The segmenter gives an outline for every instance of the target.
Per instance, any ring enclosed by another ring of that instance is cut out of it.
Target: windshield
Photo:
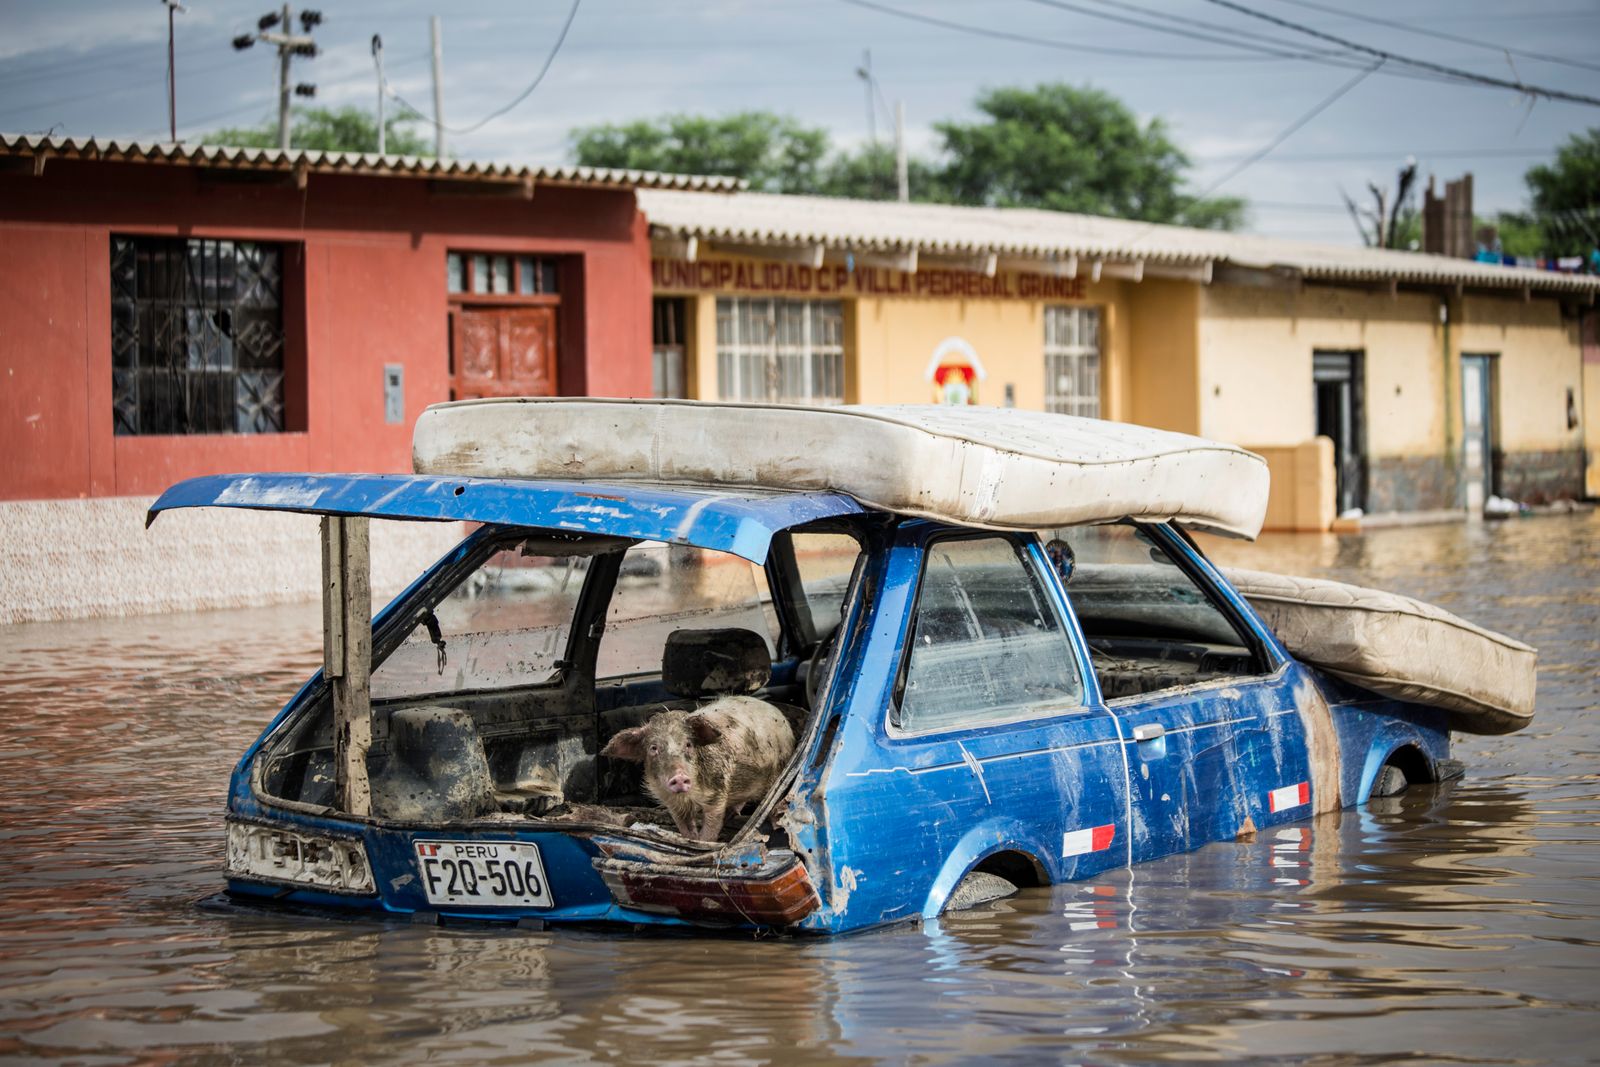
[[[571,624],[591,560],[581,556],[552,556],[528,552],[529,542],[519,541],[504,545],[491,554],[426,614],[397,647],[372,671],[371,690],[375,700],[543,684],[553,680],[566,650]]]

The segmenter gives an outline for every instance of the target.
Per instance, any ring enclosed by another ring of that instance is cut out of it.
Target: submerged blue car
[[[1459,772],[1448,758],[1452,711],[1391,698],[1298,661],[1189,537],[1190,524],[1253,534],[1266,493],[1248,453],[1173,434],[1035,413],[906,408],[797,412],[735,405],[579,403],[439,406],[418,423],[418,475],[240,475],[194,479],[171,488],[152,508],[255,507],[323,515],[328,667],[307,682],[236,765],[227,810],[227,892],[248,901],[454,921],[717,926],[832,934],[937,915],[1021,887],[1059,882],[1266,829]],[[725,695],[754,695],[780,709],[795,731],[794,754],[765,797],[731,816],[717,841],[688,839],[642,790],[638,765],[602,756],[608,739],[666,709],[691,710]],[[365,519],[475,522],[463,541],[374,616],[365,607]],[[964,473],[934,468],[925,448],[961,455]],[[1073,500],[1053,510],[1051,485]]]

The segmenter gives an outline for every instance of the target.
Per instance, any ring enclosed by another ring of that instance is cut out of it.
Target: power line
[[[1219,188],[1265,156],[1335,103],[1383,65],[1384,61],[1380,60],[1346,81],[1295,120],[1270,141],[1190,199],[1191,203],[1202,202]],[[1160,224],[1153,223],[1127,240],[1125,247],[1130,248],[1146,236]]]
[[[1365,15],[1307,0],[1279,0],[1279,2],[1302,8],[1346,17],[1373,24],[1386,26],[1410,33],[1487,49],[1495,52],[1506,53],[1593,71],[1600,71],[1600,65],[1594,64],[1559,56],[1514,48],[1370,15]]]
[[[1065,0],[1030,0],[1039,5],[1084,15],[1089,17],[1195,40],[1201,40],[1238,49],[1243,49],[1283,59],[1309,59],[1315,56],[1332,56],[1346,54],[1323,51],[1307,52],[1302,46],[1264,35],[1241,32],[1230,37],[1208,32],[1197,33],[1170,25],[1083,7]],[[1180,21],[1206,27],[1196,20],[1168,16],[1169,21]],[[1246,38],[1264,42],[1266,46],[1246,42]]]
[[[1258,19],[1385,60],[1493,87],[1511,89],[1522,94],[1596,106],[1600,106],[1600,98],[1532,85],[1479,74],[1423,60],[1411,58],[1339,37],[1301,24],[1262,12],[1230,0],[1206,0],[1206,2]]]
[[[1411,156],[1435,159],[1468,159],[1492,157],[1527,158],[1543,158],[1553,156],[1558,149],[1457,148],[1431,150],[1400,147],[1392,149],[1362,152],[1319,152],[1289,153],[1275,157],[1274,163],[1327,162],[1353,162],[1393,160]],[[1244,158],[1247,152],[1195,157],[1197,163],[1219,163]]]
[[[534,92],[549,71],[566,38],[582,0],[573,0],[573,4],[561,29],[541,68],[531,83],[517,96],[504,106],[486,116],[476,123],[466,127],[458,128],[443,124],[422,112],[384,82],[384,90],[398,102],[421,120],[455,135],[463,135],[472,133],[515,108]]]
[[[1386,60],[1380,60],[1347,81],[1298,118],[1263,147],[1244,158],[1236,166],[1214,181],[1193,199],[1203,200],[1218,188],[1264,157],[1354,88],[1383,65]]]
[[[994,29],[957,22],[892,7],[869,0],[841,0],[845,3],[911,21],[937,26],[973,35],[1035,45],[1064,51],[1129,58],[1188,61],[1236,62],[1252,58],[1273,58],[1230,55],[1184,53],[1170,53],[1087,45]]]

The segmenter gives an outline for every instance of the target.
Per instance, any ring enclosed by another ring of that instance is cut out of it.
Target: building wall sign
[[[1035,273],[1002,272],[990,277],[980,272],[940,268],[923,268],[911,273],[886,268],[860,267],[852,271],[845,265],[826,264],[817,269],[808,265],[748,260],[688,260],[653,258],[652,279],[656,291],[676,291],[836,296],[1083,300],[1086,296],[1086,279],[1058,277]]]
[[[932,384],[932,403],[948,405],[974,405],[979,402],[978,391],[979,383],[987,378],[987,373],[974,347],[959,335],[946,338],[935,347],[923,376]]]

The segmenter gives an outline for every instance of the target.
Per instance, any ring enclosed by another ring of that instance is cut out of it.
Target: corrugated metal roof
[[[1481,288],[1549,290],[1588,294],[1600,293],[1600,277],[1500,266],[1436,255],[1305,242],[1031,209],[993,208],[751,193],[709,197],[690,192],[641,190],[638,199],[655,236],[700,239],[734,244],[809,246],[852,252],[909,252],[937,256],[996,255],[1044,260],[1083,259],[1195,268],[1221,264],[1257,269],[1293,271],[1308,279],[1457,285]]]
[[[538,184],[712,192],[729,192],[744,187],[744,181],[731,177],[670,174],[649,171],[573,166],[541,166],[369,153],[266,149],[89,138],[54,137],[0,133],[0,156],[100,160],[242,170],[418,177],[460,181],[508,182],[529,181]]]

